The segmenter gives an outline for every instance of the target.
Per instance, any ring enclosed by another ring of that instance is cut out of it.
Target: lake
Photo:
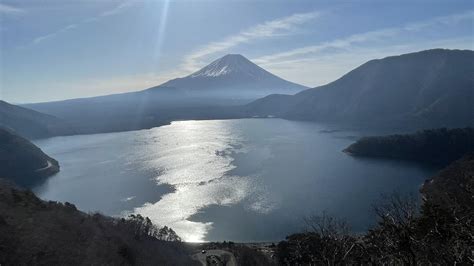
[[[113,216],[125,216],[131,213],[139,213],[150,218],[155,224],[171,226],[185,241],[279,241],[287,235],[304,229],[304,217],[320,214],[324,211],[334,216],[346,219],[356,233],[366,230],[376,222],[371,206],[381,199],[381,195],[394,192],[418,194],[418,189],[425,179],[435,173],[436,169],[421,165],[401,161],[351,157],[341,151],[361,136],[376,133],[350,130],[313,123],[272,119],[242,119],[236,120],[178,121],[166,126],[145,130],[115,133],[58,137],[34,141],[38,146],[60,163],[61,171],[33,190],[40,197],[47,200],[66,201],[73,203],[83,211],[96,211]]]

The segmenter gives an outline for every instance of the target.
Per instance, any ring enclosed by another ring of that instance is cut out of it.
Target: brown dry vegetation
[[[88,214],[78,211],[74,205],[69,203],[47,202],[40,200],[30,191],[18,189],[1,181],[0,186],[0,265],[194,265],[198,262],[192,261],[184,244],[178,241],[166,241],[158,239],[178,240],[177,235],[169,228],[156,228],[146,217],[136,216],[125,219],[120,219],[109,217],[99,214]]]

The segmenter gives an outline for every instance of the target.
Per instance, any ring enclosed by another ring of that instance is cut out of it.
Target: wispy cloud
[[[24,10],[13,6],[0,3],[0,14],[15,14],[22,13],[26,12]]]
[[[474,20],[474,9],[466,12],[452,15],[433,18],[425,21],[410,23],[400,27],[387,28],[358,34],[351,35],[347,37],[334,40],[333,41],[325,42],[315,45],[302,47],[283,52],[265,56],[255,59],[254,62],[261,64],[269,64],[295,57],[308,56],[306,55],[320,52],[331,49],[345,49],[349,48],[353,45],[368,42],[373,42],[384,40],[398,36],[402,34],[413,32],[418,32],[433,27],[445,25],[452,25],[465,20]]]
[[[386,44],[375,47],[362,45],[353,47],[349,49],[335,50],[327,53],[309,54],[304,56],[284,59],[265,64],[261,64],[264,68],[281,77],[310,87],[313,87],[329,83],[339,78],[351,70],[370,60],[390,56],[397,55],[424,50],[437,48],[456,49],[474,49],[474,44],[472,38],[466,37],[459,38],[431,40],[416,42],[412,42],[401,44]]]
[[[104,11],[98,15],[96,16],[87,18],[77,23],[67,25],[67,26],[63,27],[56,31],[36,38],[33,40],[33,44],[37,44],[41,42],[61,34],[77,28],[85,24],[96,22],[105,17],[111,16],[119,14],[125,10],[127,8],[131,6],[136,2],[133,1],[125,1],[120,4],[109,10]]]
[[[250,28],[228,37],[220,41],[210,43],[198,49],[186,57],[182,67],[189,71],[195,71],[200,65],[200,59],[212,54],[225,51],[240,44],[252,42],[252,41],[264,39],[291,33],[297,25],[303,24],[320,16],[320,12],[313,11],[313,12],[295,14],[256,25]]]
[[[33,43],[36,44],[41,42],[47,39],[54,37],[59,34],[69,31],[78,27],[78,24],[70,24],[52,33],[41,36],[38,37],[33,40]]]
[[[105,17],[115,15],[120,13],[125,9],[132,6],[135,3],[132,1],[126,1],[111,9],[103,12],[98,16],[101,17]]]

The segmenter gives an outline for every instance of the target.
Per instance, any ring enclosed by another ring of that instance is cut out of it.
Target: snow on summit
[[[212,62],[208,65],[197,71],[185,77],[171,80],[154,88],[174,88],[186,92],[188,96],[193,94],[193,97],[213,97],[219,93],[223,97],[241,98],[243,97],[256,99],[257,98],[276,93],[285,94],[293,94],[307,88],[303,86],[287,81],[267,71],[249,60],[240,54],[228,54]]]
[[[229,54],[225,56],[214,61],[207,66],[194,73],[189,76],[192,77],[216,77],[224,75],[233,74],[243,75],[250,76],[257,79],[262,78],[268,75],[273,75],[258,66],[243,56],[239,54]]]

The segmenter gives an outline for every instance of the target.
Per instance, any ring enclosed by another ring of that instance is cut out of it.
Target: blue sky
[[[126,1],[88,0],[54,1],[44,0],[14,1],[0,0],[0,99],[16,103],[38,102],[108,94],[145,89],[173,78],[185,76],[227,53],[240,53],[271,72],[291,81],[313,87],[332,81],[368,60],[393,55],[433,48],[474,49],[474,1],[437,0],[421,1],[375,1],[296,1],[228,1],[224,0],[204,1],[197,0],[175,1]]]

